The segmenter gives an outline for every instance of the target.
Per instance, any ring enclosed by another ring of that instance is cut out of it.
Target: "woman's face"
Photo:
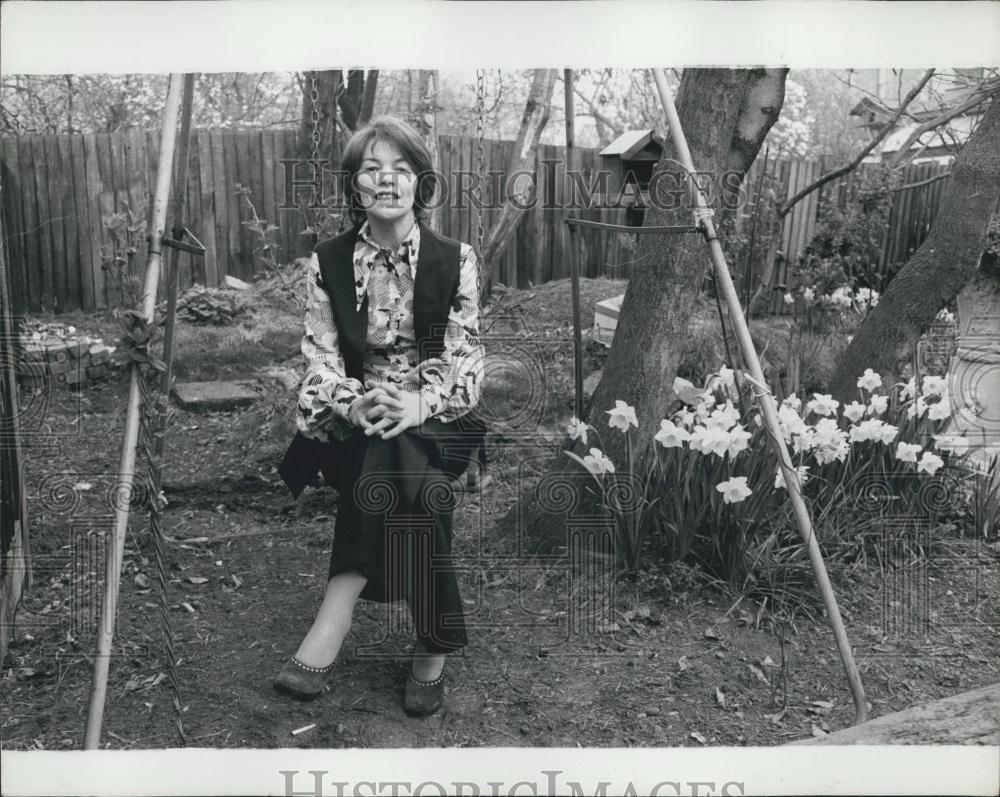
[[[375,140],[366,147],[356,178],[359,199],[362,207],[369,216],[384,221],[395,221],[413,214],[416,177],[413,168],[393,142],[383,140]]]

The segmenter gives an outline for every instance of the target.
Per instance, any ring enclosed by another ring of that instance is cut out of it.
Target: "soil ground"
[[[516,502],[518,461],[501,453],[492,462],[493,484],[482,494],[464,494],[456,511],[456,548],[470,620],[471,645],[449,664],[446,708],[430,719],[412,719],[402,713],[400,694],[410,640],[405,606],[361,603],[347,645],[320,700],[302,705],[272,692],[271,678],[297,646],[322,595],[336,508],[335,492],[313,488],[293,502],[274,471],[286,438],[289,395],[268,388],[256,409],[206,415],[174,410],[168,430],[163,475],[168,601],[186,741],[196,747],[617,746],[773,745],[849,726],[854,710],[830,628],[815,602],[803,607],[792,624],[777,623],[766,604],[729,594],[685,566],[653,567],[610,588],[601,573],[569,573],[564,563],[520,560],[513,542],[491,536],[492,525]],[[4,749],[72,749],[81,747],[92,674],[95,620],[103,581],[102,559],[84,543],[110,530],[110,502],[123,428],[127,386],[120,378],[76,394],[60,390],[25,398],[29,431],[26,448],[34,580],[21,608],[0,684],[0,741]],[[934,541],[935,555],[918,564],[875,554],[831,567],[873,716],[1000,681],[1000,545],[956,536]],[[138,490],[130,521],[104,727],[104,745],[119,750],[178,746],[148,514]],[[522,308],[523,336],[537,342],[566,333],[569,315],[565,284],[506,296],[507,305]],[[584,304],[613,295],[617,285],[601,280],[587,282]],[[543,427],[566,415],[572,382],[559,382],[560,404],[545,416]],[[588,346],[587,370],[599,366],[600,352]],[[108,330],[107,319],[90,318],[92,328]],[[542,434],[537,452],[551,451],[551,441]]]

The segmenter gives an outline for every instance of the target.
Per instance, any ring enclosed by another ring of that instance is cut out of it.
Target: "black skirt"
[[[382,602],[407,600],[418,638],[430,653],[450,652],[468,644],[461,596],[451,555],[454,496],[451,482],[456,469],[444,455],[440,440],[421,429],[411,429],[394,438],[367,437],[359,428],[340,448],[342,477],[329,571],[329,575],[357,571],[368,579],[361,598]]]

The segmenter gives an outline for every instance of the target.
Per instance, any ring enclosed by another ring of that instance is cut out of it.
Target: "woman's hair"
[[[355,225],[362,225],[367,215],[360,201],[355,182],[363,157],[369,145],[377,141],[385,141],[394,144],[413,168],[416,176],[414,191],[414,212],[417,218],[424,218],[433,199],[437,186],[437,176],[433,170],[432,158],[418,131],[404,121],[391,116],[379,116],[352,135],[345,147],[342,160],[342,168],[344,172],[344,191],[350,216]]]

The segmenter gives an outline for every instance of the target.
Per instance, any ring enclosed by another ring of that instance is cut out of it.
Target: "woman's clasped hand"
[[[420,393],[404,391],[390,383],[373,388],[354,401],[348,415],[350,422],[354,425],[361,428],[367,436],[379,435],[381,439],[391,439],[410,428],[419,426],[428,418],[428,409]]]

